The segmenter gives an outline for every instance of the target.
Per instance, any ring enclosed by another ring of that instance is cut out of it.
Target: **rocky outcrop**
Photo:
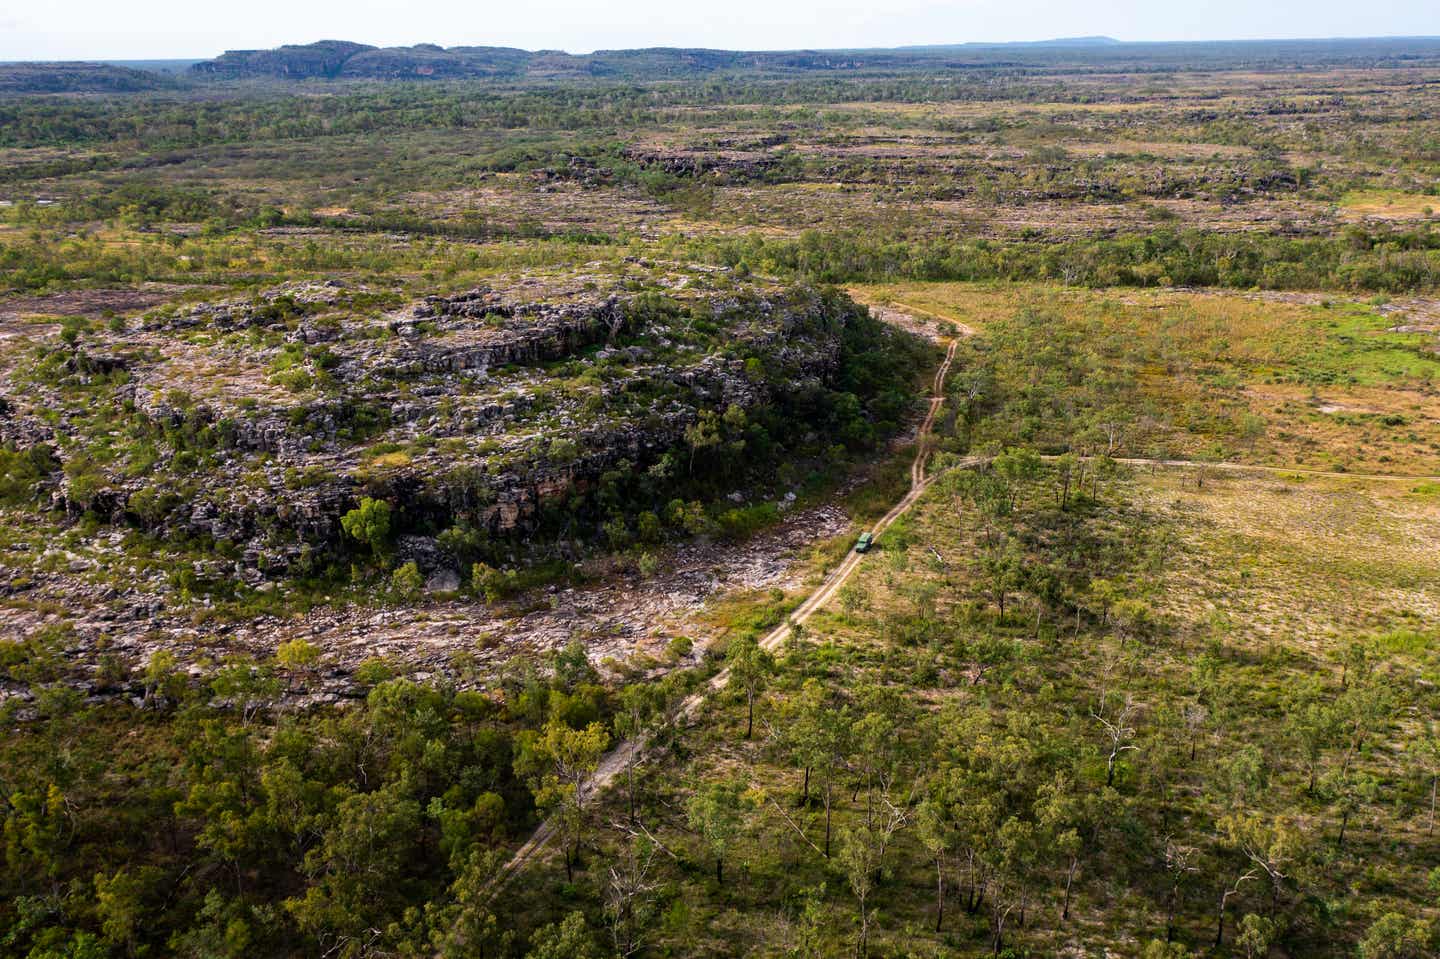
[[[346,41],[325,40],[303,45],[287,45],[269,50],[237,50],[227,51],[215,59],[194,64],[191,69],[195,74],[214,77],[241,78],[267,76],[286,79],[331,78],[338,76],[347,61],[359,54],[378,49],[370,45]]]
[[[411,348],[395,354],[394,365],[387,368],[365,367],[363,358],[353,361],[369,373],[398,377],[423,373],[455,373],[508,364],[530,365],[560,359],[596,343],[613,339],[626,329],[626,313],[616,296],[596,304],[554,306],[532,305],[517,307],[505,304],[492,290],[478,290],[455,298],[429,297],[391,322],[391,330],[410,339]],[[421,323],[438,320],[453,335],[433,338],[416,337]],[[489,318],[511,322],[494,331],[484,325]]]
[[[125,93],[166,89],[176,86],[172,80],[160,74],[112,64],[84,62],[22,62],[0,64],[0,94]]]
[[[626,153],[627,158],[643,167],[657,169],[676,176],[694,177],[709,176],[722,182],[743,183],[771,178],[782,169],[786,159],[783,155],[759,150],[751,151],[727,150],[697,151],[657,151],[631,150]]]
[[[228,543],[241,575],[274,575],[346,549],[340,518],[366,495],[390,503],[400,535],[428,537],[459,522],[487,537],[530,537],[551,508],[583,501],[609,471],[640,471],[688,448],[687,432],[707,410],[764,412],[825,391],[841,371],[846,325],[864,313],[843,297],[725,282],[718,290],[665,297],[581,284],[554,295],[517,286],[427,297],[390,311],[371,308],[372,292],[332,283],[285,285],[262,295],[151,312],[126,326],[90,331],[82,342],[56,347],[56,375],[72,385],[88,375],[138,444],[110,460],[55,471],[55,503],[72,513],[91,512],[112,523],[142,526],[152,533]],[[0,410],[0,437],[16,449],[31,446],[73,428],[52,414],[66,401],[44,384]],[[597,529],[601,516],[582,512],[566,524],[572,536]],[[214,369],[223,380],[196,375]]]

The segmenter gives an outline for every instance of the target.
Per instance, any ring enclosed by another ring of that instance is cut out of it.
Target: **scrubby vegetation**
[[[35,718],[15,728],[6,745],[4,844],[7,954],[85,956],[121,952],[200,956],[392,949],[470,955],[475,934],[487,935],[484,887],[499,851],[534,822],[536,802],[546,803],[553,769],[567,759],[571,727],[612,721],[616,704],[578,648],[512,674],[504,704],[484,695],[386,678],[383,661],[366,670],[372,684],[362,703],[337,715],[274,714],[262,706],[281,684],[304,685],[314,666],[315,650],[282,648],[273,662],[226,661],[197,689],[167,664],[151,661],[145,707],[81,705],[74,691],[48,687]]]
[[[1433,41],[858,53],[839,66],[827,54],[616,51],[585,57],[494,49],[376,48],[336,43],[228,56],[178,78],[100,67],[9,69],[0,91],[0,956],[892,957],[1042,955],[1420,957],[1440,952],[1440,847],[1437,843],[1440,466],[1440,131]],[[929,435],[913,436],[942,353],[956,339]],[[909,506],[861,558],[851,546],[898,502]]]
[[[1325,582],[1332,603],[1343,603],[1353,572],[1309,565],[1339,544],[1294,515],[1285,530],[1296,554],[1269,540],[1243,559],[1230,555],[1235,496],[1283,499],[1290,491],[1249,480],[1222,479],[1223,492],[1194,491],[1194,475],[1116,477],[1081,485],[1054,464],[1016,471],[997,464],[993,475],[956,474],[903,529],[886,534],[883,552],[835,608],[788,647],[769,674],[756,721],[763,734],[747,739],[749,705],[739,688],[687,732],[681,755],[658,757],[638,788],[645,830],[612,830],[585,885],[593,925],[602,931],[619,881],[597,863],[617,863],[646,877],[632,905],[645,914],[644,948],[700,954],[1050,954],[1065,948],[1120,948],[1145,955],[1264,954],[1344,955],[1383,948],[1399,925],[1428,945],[1435,852],[1428,830],[1432,769],[1425,736],[1437,708],[1426,688],[1435,668],[1433,629],[1383,599],[1362,605],[1364,627],[1325,621],[1333,611],[1289,584],[1304,555],[1310,588]],[[723,785],[731,820],[724,877],[713,874],[715,848],[681,811],[697,801],[708,811]],[[1254,605],[1309,613],[1302,628],[1249,614]],[[1411,587],[1427,595],[1438,575],[1426,562]],[[1351,501],[1372,522],[1384,502]],[[617,791],[614,818],[630,800]]]

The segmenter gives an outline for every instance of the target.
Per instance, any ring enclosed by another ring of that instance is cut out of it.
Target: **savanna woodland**
[[[1053,45],[745,54],[700,50],[559,52],[320,43],[143,70],[99,63],[0,65],[0,956],[10,957],[568,957],[1432,957],[1440,948],[1440,40],[1125,45],[1098,41]]]

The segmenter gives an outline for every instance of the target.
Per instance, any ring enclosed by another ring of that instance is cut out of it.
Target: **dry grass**
[[[1171,423],[1170,456],[1196,455],[1219,446],[1226,459],[1256,464],[1410,475],[1440,474],[1440,359],[1435,331],[1401,325],[1387,305],[1308,295],[1260,295],[1181,290],[1094,290],[1041,285],[918,283],[856,287],[852,292],[860,301],[964,322],[983,330],[1006,322],[1025,309],[1038,310],[1080,331],[1107,359],[1132,365],[1139,384],[1136,400],[1164,411]],[[1243,434],[1240,424],[1248,414],[1264,426]]]
[[[1428,485],[1281,474],[1208,474],[1197,487],[1195,470],[1165,470],[1136,477],[1135,500],[1173,528],[1181,559],[1169,565],[1157,594],[1159,607],[1184,630],[1220,629],[1242,646],[1285,645],[1324,659],[1346,640],[1440,621],[1440,499]]]
[[[1348,193],[1342,198],[1341,206],[1344,211],[1354,217],[1362,217],[1397,220],[1426,219],[1433,217],[1437,208],[1440,208],[1440,197],[1386,190],[1367,190]]]

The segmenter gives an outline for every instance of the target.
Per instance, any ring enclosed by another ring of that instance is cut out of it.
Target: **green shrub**
[[[391,589],[398,598],[405,601],[411,601],[418,597],[424,585],[424,579],[414,561],[409,561],[393,571],[390,582]]]
[[[369,547],[375,557],[381,557],[387,552],[390,544],[392,521],[392,509],[387,502],[367,497],[363,497],[358,507],[347,512],[342,518],[342,527],[346,534],[360,543]]]

